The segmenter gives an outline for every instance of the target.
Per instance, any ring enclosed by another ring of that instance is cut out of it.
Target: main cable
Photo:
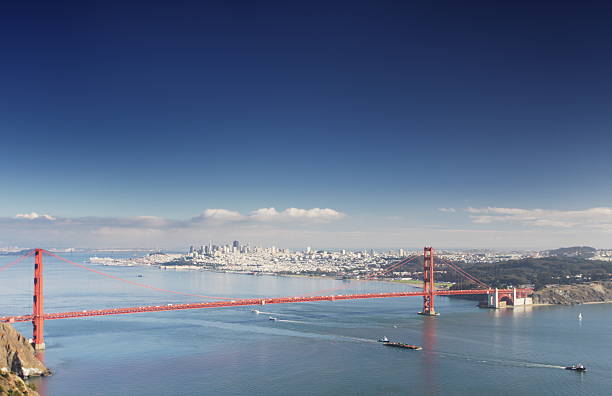
[[[29,252],[21,256],[15,260],[2,266],[0,266],[0,271],[2,271],[6,270],[15,265],[26,258],[26,257],[31,256],[34,252],[34,250],[30,250]]]
[[[441,261],[448,265],[448,266],[460,275],[475,283],[488,289],[492,288],[491,287],[485,283],[468,273],[464,270],[451,262],[447,259],[442,258],[438,256],[438,261]]]
[[[146,288],[153,290],[175,294],[195,297],[199,297],[209,299],[232,300],[236,300],[236,298],[228,297],[211,296],[189,293],[174,291],[161,288],[136,282],[130,281],[126,279],[100,271],[94,269],[78,263],[72,261],[46,250],[44,250],[45,253],[67,263],[81,268],[94,273],[116,280],[130,284],[136,286]]]
[[[409,263],[420,256],[418,254],[412,255],[399,261],[394,263],[382,272],[380,273],[375,273],[368,276],[360,280],[364,281],[371,280],[375,277],[384,275],[391,271],[396,269],[405,264]],[[320,293],[333,291],[346,289],[351,287],[352,285],[348,285],[340,286],[335,288],[325,289],[320,290],[302,295],[298,297],[307,297],[313,295],[320,294]]]

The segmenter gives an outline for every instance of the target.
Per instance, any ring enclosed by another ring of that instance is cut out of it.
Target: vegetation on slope
[[[475,277],[488,284],[495,287],[517,286],[523,284],[533,284],[537,290],[549,284],[574,284],[595,281],[608,280],[612,278],[612,262],[589,260],[581,258],[556,256],[541,258],[531,258],[493,263],[462,264],[462,268]]]

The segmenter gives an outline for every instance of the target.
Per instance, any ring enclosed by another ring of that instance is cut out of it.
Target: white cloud
[[[271,207],[272,208],[262,208],[255,210],[251,212],[250,217],[257,220],[267,220],[277,218],[280,216],[280,212],[278,212],[275,208]]]
[[[247,216],[236,211],[225,209],[206,209],[201,215],[194,217],[190,220],[190,224],[197,224],[211,222],[219,223],[230,222],[257,223],[262,222],[268,223],[273,222],[308,221],[313,221],[317,222],[337,220],[345,217],[345,214],[329,208],[315,208],[309,209],[289,208],[279,211],[273,207],[268,208],[261,208],[251,211]]]
[[[439,210],[437,211],[445,212],[449,212],[453,213],[456,212],[456,209],[452,208],[446,208],[442,207],[437,209]]]
[[[39,214],[35,212],[31,212],[31,213],[22,214],[18,214],[14,217],[17,219],[29,219],[27,220],[43,219],[51,221],[53,221],[57,219],[47,214]]]
[[[490,207],[482,208],[470,208],[465,210],[472,215],[470,217],[473,222],[482,224],[498,222],[510,222],[533,226],[565,228],[578,227],[586,227],[612,230],[612,208],[606,207],[598,207],[582,210],[570,210],[566,211],[558,210],[532,209]]]
[[[222,220],[239,220],[244,217],[238,212],[224,209],[206,209],[202,214],[203,217],[207,219]]]
[[[304,220],[327,221],[340,219],[346,216],[345,214],[329,208],[314,208],[310,209],[288,208],[280,212],[274,208],[263,208],[252,211],[249,217],[250,219],[258,221],[269,221],[280,220],[284,221],[291,220]]]

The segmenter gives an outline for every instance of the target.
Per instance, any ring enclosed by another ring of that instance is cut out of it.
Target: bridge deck
[[[265,298],[239,299],[227,301],[217,301],[196,303],[180,304],[172,304],[157,306],[144,306],[124,308],[118,308],[98,310],[88,310],[68,312],[50,313],[44,314],[44,319],[48,320],[123,314],[179,310],[212,308],[242,306],[250,306],[272,304],[297,303],[302,302],[331,301],[378,298],[404,297],[425,296],[425,292],[397,292],[395,293],[382,293],[360,294],[316,296],[281,297],[277,298]],[[440,296],[459,295],[468,295],[489,294],[493,292],[493,289],[478,289],[476,290],[438,290],[435,294]],[[10,323],[31,321],[34,315],[23,315],[21,316],[10,316],[0,317],[0,322]],[[530,292],[527,289],[517,289],[518,293]],[[498,292],[511,292],[511,290],[501,289]]]

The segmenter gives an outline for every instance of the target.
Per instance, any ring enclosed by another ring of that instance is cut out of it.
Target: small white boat
[[[278,319],[275,317],[269,316],[269,320],[271,321],[275,321]]]
[[[579,313],[578,318],[579,321],[583,320],[582,319],[582,315],[583,314]]]
[[[251,311],[252,313],[259,314],[260,312],[261,311],[255,309]]]
[[[565,367],[566,370],[569,370],[582,372],[587,371],[585,366],[582,364],[578,363],[571,366]]]
[[[378,342],[382,342],[384,343],[389,342],[389,340],[385,335],[384,337],[378,340]]]

